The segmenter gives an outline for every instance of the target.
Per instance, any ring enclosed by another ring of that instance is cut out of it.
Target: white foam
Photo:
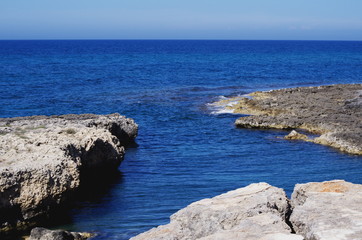
[[[229,114],[234,114],[234,110],[230,109],[219,109],[221,110],[216,110],[211,112],[212,115]]]
[[[244,95],[240,95],[238,96],[229,98],[224,96],[219,96],[217,101],[210,103],[208,103],[206,104],[210,110],[212,115],[229,114],[236,114],[233,109],[229,108],[238,103],[238,101],[242,98],[246,96]],[[225,101],[224,103],[219,102],[221,101]]]

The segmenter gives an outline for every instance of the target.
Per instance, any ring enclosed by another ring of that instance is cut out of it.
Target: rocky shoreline
[[[208,199],[204,199],[193,203],[172,215],[170,223],[150,230],[130,239],[133,240],[167,240],[176,239],[180,240],[193,239],[208,240],[231,239],[266,240],[354,240],[361,239],[362,233],[362,185],[354,184],[340,180],[323,182],[315,182],[304,184],[296,184],[291,200],[287,198],[284,190],[265,183],[257,183]]]
[[[41,116],[10,118],[0,118],[0,233],[15,230],[27,229],[32,226],[37,224],[41,219],[46,218],[51,211],[67,201],[82,183],[82,177],[86,174],[99,174],[102,170],[106,171],[117,168],[123,159],[126,145],[134,141],[138,131],[138,126],[132,119],[116,114],[102,115],[83,114],[79,115]]]
[[[116,169],[122,161],[126,146],[134,141],[138,132],[138,126],[133,120],[117,114],[104,115],[82,114],[81,115],[37,116],[0,119],[0,234],[16,230],[29,229],[48,218],[50,212],[69,201],[82,184],[85,176],[97,176],[101,173]],[[283,190],[265,183],[257,183],[208,199],[195,202],[171,216],[171,222],[136,236],[132,240],[153,239],[213,239],[308,240],[359,239],[362,235],[362,185],[350,183],[340,180],[318,183],[297,184],[290,200]],[[283,138],[290,140],[297,139],[331,146],[348,153],[362,155],[362,84],[347,84],[316,87],[304,87],[252,93],[246,96],[221,101],[216,103],[238,113],[247,115],[235,121],[236,127],[249,128],[268,128],[293,130]],[[73,233],[59,230],[53,231],[36,227],[29,239],[42,239],[43,235],[49,235],[49,239],[54,239],[58,236],[67,236],[63,239],[86,239],[89,235],[85,233]],[[294,130],[302,130],[316,135],[302,134]]]
[[[242,128],[251,128],[284,129],[288,130],[297,129],[304,130],[318,136],[297,135],[294,133],[285,139],[298,139],[302,140],[330,146],[338,149],[344,152],[352,154],[362,155],[362,84],[338,84],[336,85],[314,87],[302,87],[261,92],[255,92],[242,97],[238,97],[217,102],[217,105],[224,106],[236,113],[250,115],[236,119],[235,126]]]

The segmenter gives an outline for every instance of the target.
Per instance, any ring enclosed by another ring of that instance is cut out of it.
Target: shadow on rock
[[[81,183],[79,188],[75,195],[75,200],[82,201],[94,201],[96,202],[101,201],[104,196],[109,193],[112,188],[116,185],[120,184],[123,180],[123,175],[119,170],[111,169],[106,170],[105,168],[100,171],[86,171],[81,178]]]
[[[115,186],[122,183],[123,177],[122,173],[118,170],[110,169],[102,169],[98,171],[87,171],[82,174],[80,187],[70,196],[66,204],[59,205],[40,218],[36,219],[36,225],[34,222],[34,227],[39,226],[54,229],[60,226],[65,226],[59,228],[65,228],[73,223],[72,210],[82,208],[85,204],[83,203],[101,203],[106,195],[110,193]],[[30,233],[30,229],[22,231],[12,231],[0,233],[0,239],[5,240],[24,240],[23,236],[28,236]]]

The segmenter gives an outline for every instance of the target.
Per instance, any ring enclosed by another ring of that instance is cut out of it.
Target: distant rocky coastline
[[[323,182],[315,182],[304,184],[296,184],[290,201],[286,196],[284,190],[265,183],[257,183],[208,199],[204,199],[193,203],[172,215],[170,223],[150,230],[130,239],[132,240],[169,240],[173,239],[184,240],[195,239],[204,240],[237,239],[260,240],[354,240],[361,239],[362,233],[362,211],[361,207],[362,201],[362,185],[354,184],[340,180]]]
[[[123,159],[125,151],[125,146],[134,141],[138,131],[138,126],[132,119],[116,114],[104,115],[83,114],[79,115],[41,116],[10,118],[0,118],[0,233],[14,230],[27,229],[31,226],[36,224],[55,208],[66,202],[70,197],[80,186],[83,174],[93,174],[98,176],[101,172],[117,168]]]
[[[261,128],[295,130],[285,139],[298,139],[302,140],[330,146],[351,154],[362,155],[362,84],[338,84],[336,85],[314,87],[302,87],[261,92],[255,92],[242,97],[238,97],[220,101],[216,104],[226,107],[236,113],[244,114],[249,116],[242,117],[236,120],[235,125],[241,128]],[[296,132],[299,129],[317,135],[312,137]]]

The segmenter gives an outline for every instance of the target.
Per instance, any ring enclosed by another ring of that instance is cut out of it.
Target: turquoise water
[[[253,183],[263,181],[282,188],[290,195],[296,183],[342,179],[362,184],[362,157],[343,154],[331,148],[304,142],[287,141],[276,138],[288,133],[283,131],[265,130],[235,129],[233,123],[238,116],[231,114],[215,114],[208,104],[225,96],[235,96],[254,91],[301,86],[311,86],[340,83],[362,83],[362,42],[282,41],[0,41],[0,117],[9,117],[44,114],[89,113],[104,114],[118,112],[136,120],[140,127],[136,145],[129,148],[119,171],[108,178],[100,176],[95,178],[92,187],[83,191],[81,198],[56,226],[78,231],[94,231],[100,233],[96,239],[126,239],[155,226],[167,223],[170,215],[194,201],[209,197]]]

